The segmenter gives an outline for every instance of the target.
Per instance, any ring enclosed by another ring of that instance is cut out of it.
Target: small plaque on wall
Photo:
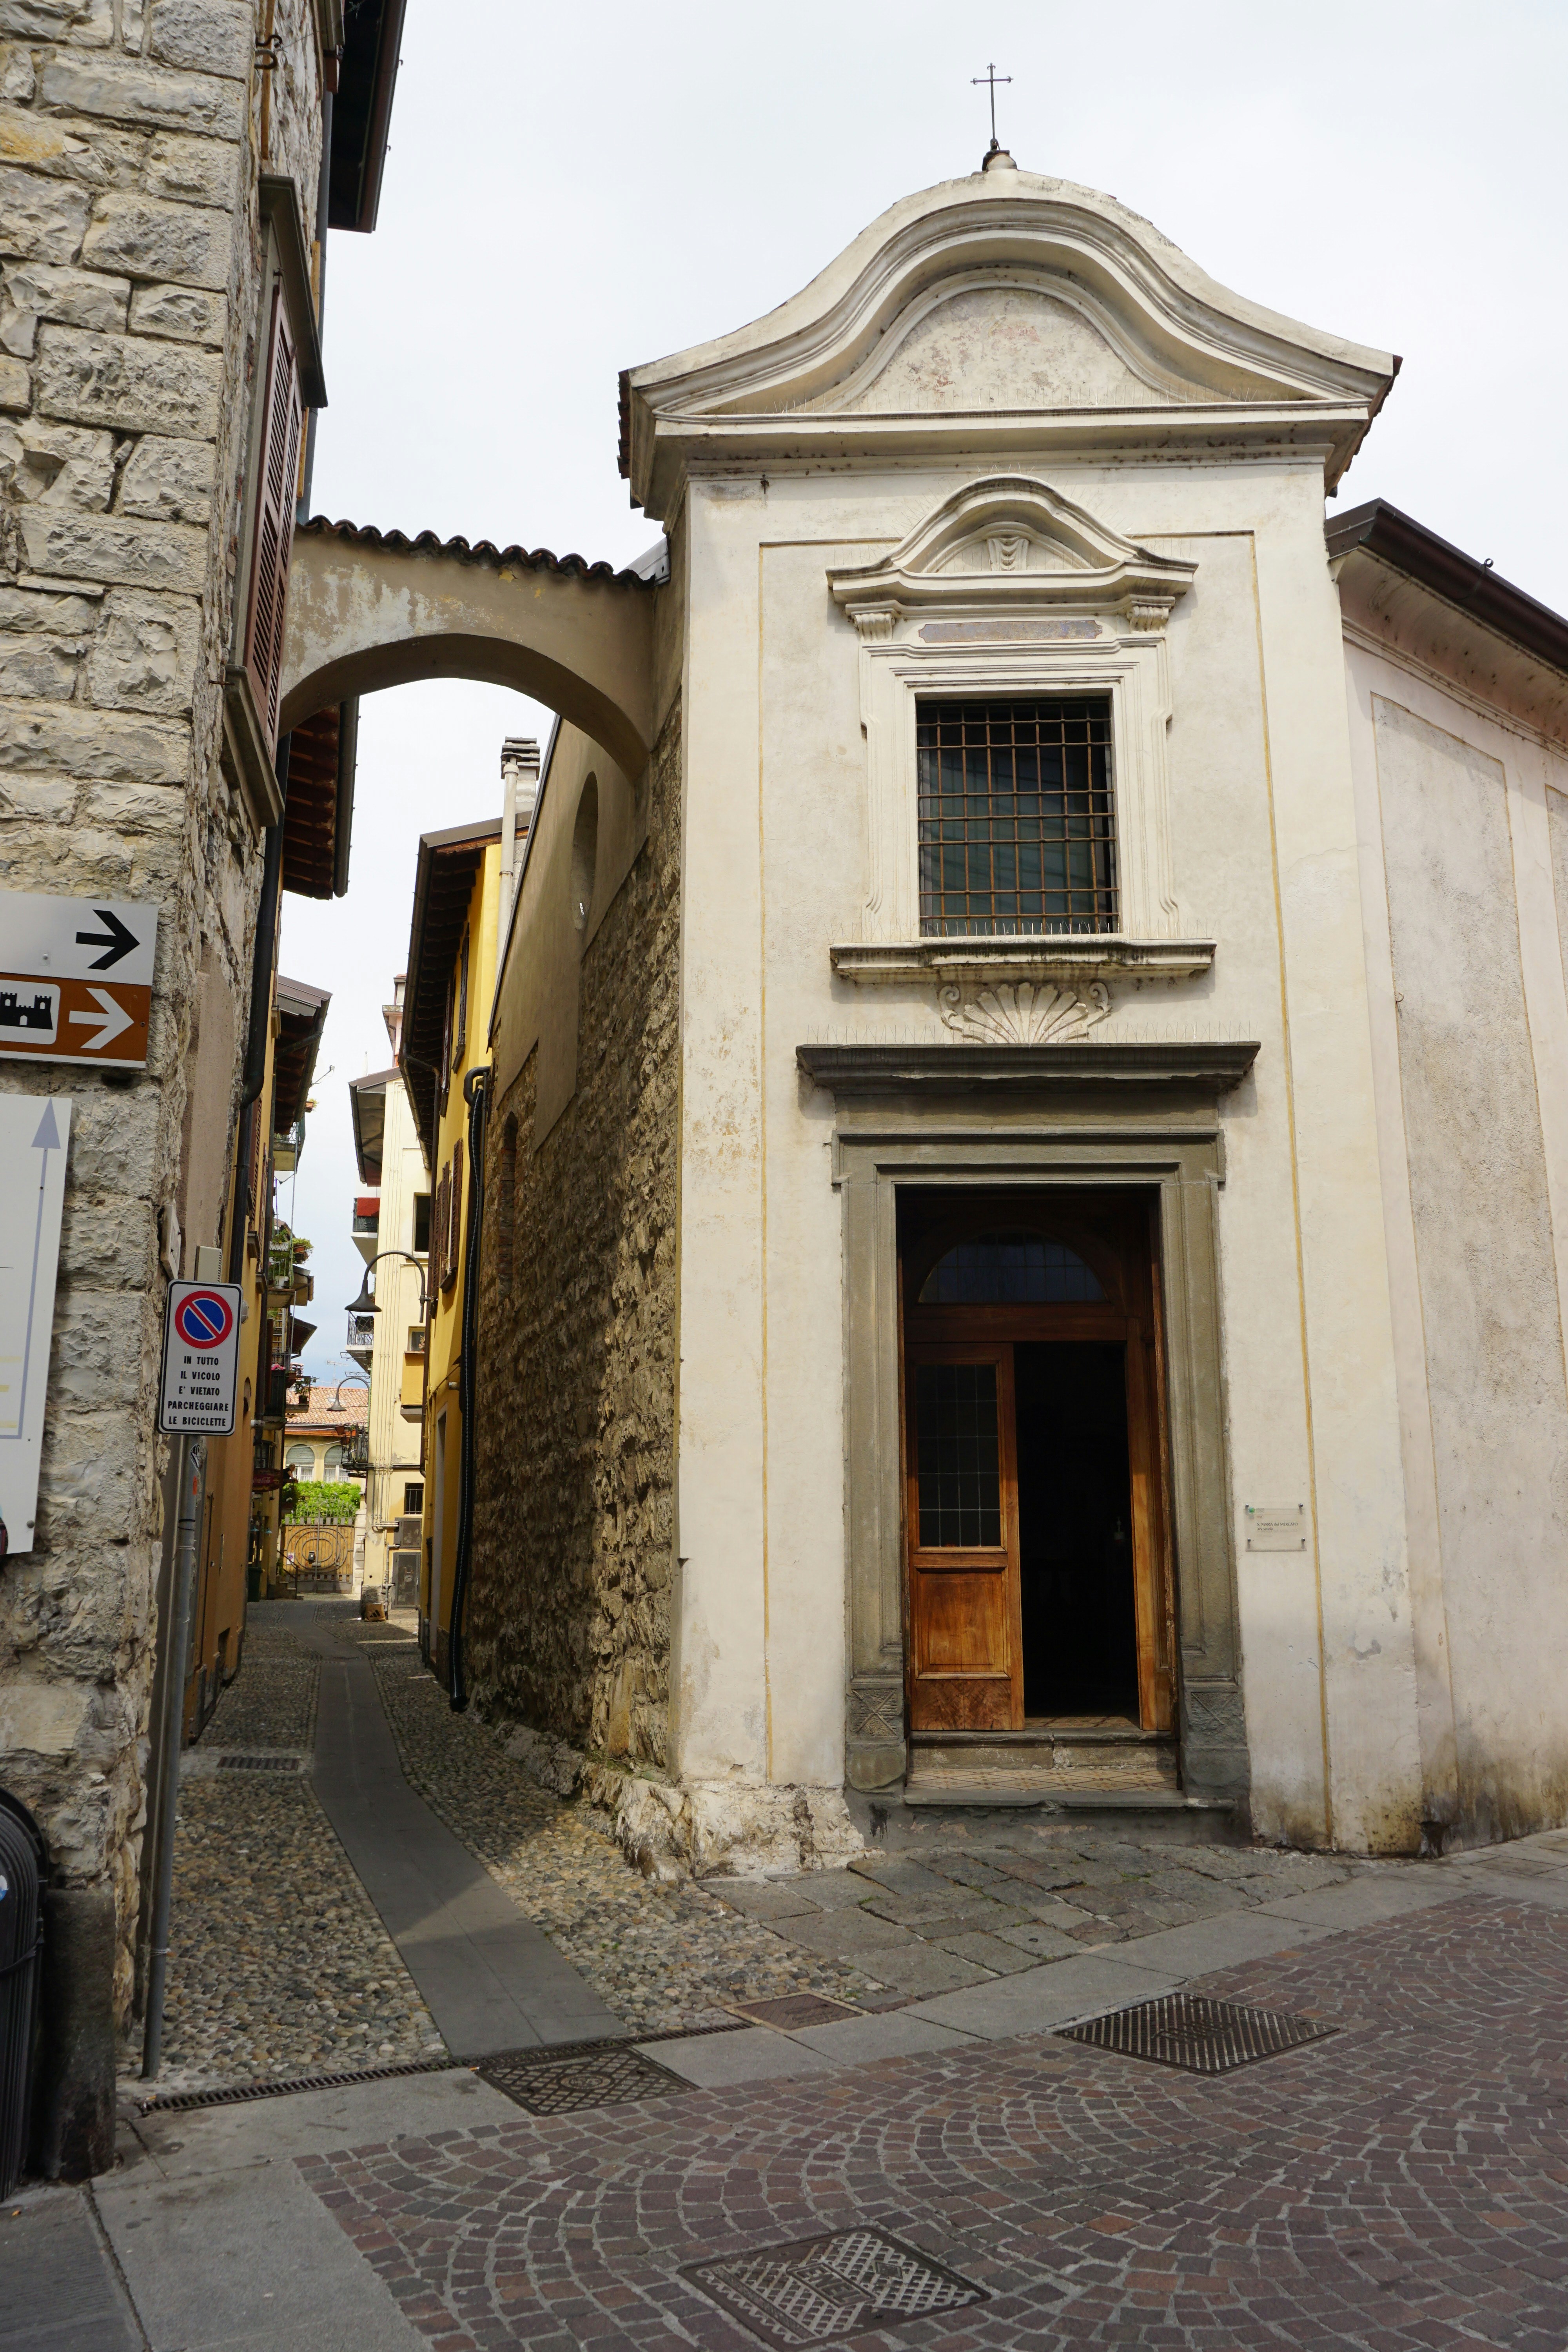
[[[1252,1551],[1303,1552],[1307,1547],[1307,1531],[1304,1504],[1246,1506],[1247,1550]]]

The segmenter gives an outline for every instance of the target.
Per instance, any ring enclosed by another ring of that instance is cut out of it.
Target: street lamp
[[[396,1250],[379,1253],[365,1266],[360,1294],[353,1302],[350,1302],[347,1310],[351,1314],[374,1315],[379,1311],[369,1281],[370,1272],[384,1258],[399,1258],[415,1265],[420,1273],[421,1283],[420,1309],[422,1316],[427,1311],[425,1263],[411,1253]]]

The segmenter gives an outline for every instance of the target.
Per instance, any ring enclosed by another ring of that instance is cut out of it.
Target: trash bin
[[[0,1789],[0,2198],[10,2195],[20,2176],[27,2149],[35,2049],[42,1929],[41,1882],[47,1855],[42,1835],[26,1807]]]

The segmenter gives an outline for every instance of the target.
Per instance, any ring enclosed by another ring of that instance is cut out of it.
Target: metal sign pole
[[[167,1967],[177,1803],[182,1753],[184,1720],[205,1469],[205,1439],[186,1434],[181,1438],[178,1488],[180,1497],[170,1615],[171,1653],[166,1687],[152,1930],[142,2077],[154,2081],[160,2070]]]

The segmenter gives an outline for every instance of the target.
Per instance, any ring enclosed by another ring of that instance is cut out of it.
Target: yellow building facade
[[[489,1069],[489,1031],[503,898],[504,824],[501,817],[421,836],[398,1061],[429,1174],[431,1197],[423,1419],[424,1498],[418,1607],[422,1651],[446,1688],[461,1697],[461,1673],[452,1639],[455,1601],[460,1613],[467,1538],[465,1500],[473,1481],[465,1459],[465,1360],[472,1368],[472,1334],[465,1348],[476,1211],[476,1182],[483,1166],[483,1081]]]

